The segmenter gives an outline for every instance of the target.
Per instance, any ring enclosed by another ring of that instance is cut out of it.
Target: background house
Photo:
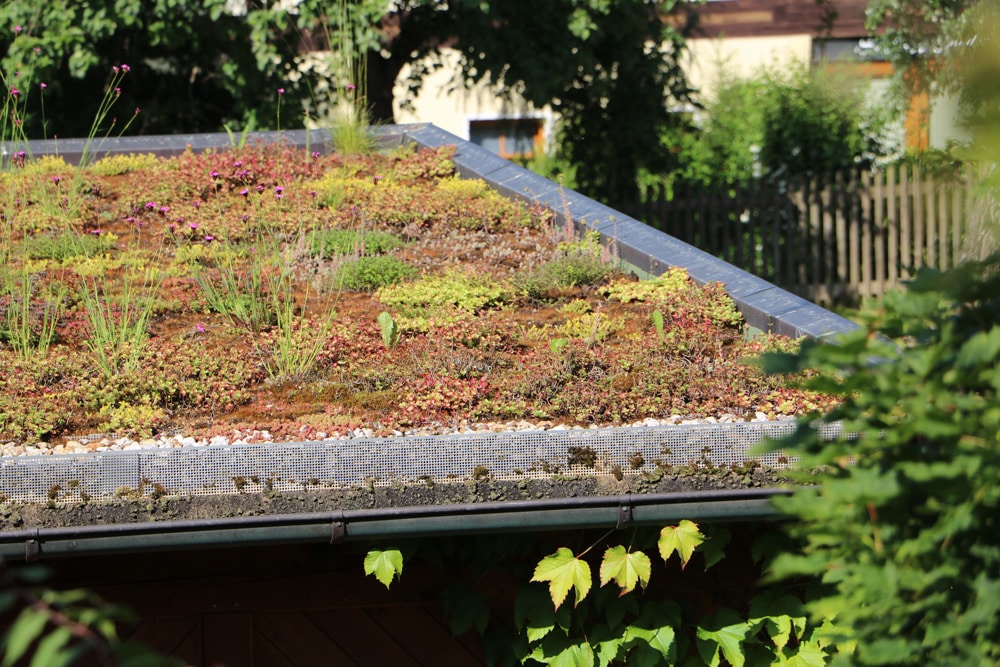
[[[729,76],[748,77],[763,67],[797,62],[833,68],[870,81],[873,101],[888,92],[892,66],[879,56],[865,26],[866,0],[783,0],[712,0],[694,10],[698,17],[698,28],[689,39],[686,72],[693,87],[705,98],[712,97],[722,68]],[[546,148],[553,137],[556,118],[549,107],[536,108],[515,94],[503,98],[487,83],[466,90],[457,79],[459,52],[446,46],[444,59],[445,65],[429,75],[410,109],[395,106],[395,117],[398,123],[429,122],[505,157],[529,156]],[[957,102],[950,98],[937,99],[932,106],[926,96],[913,101],[905,119],[906,146],[912,150],[945,147],[951,140],[961,140],[965,135],[956,125]],[[409,69],[404,67],[398,81],[405,81]],[[403,99],[401,82],[396,99]]]

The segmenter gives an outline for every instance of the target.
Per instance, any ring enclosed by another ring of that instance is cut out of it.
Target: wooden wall
[[[699,18],[699,28],[694,37],[752,37],[800,34],[838,38],[865,37],[864,16],[867,0],[832,0],[828,3],[818,3],[814,0],[729,0],[718,2],[710,2],[697,8],[695,12]],[[832,23],[832,30],[828,34],[823,24],[824,13],[831,10],[837,14]]]

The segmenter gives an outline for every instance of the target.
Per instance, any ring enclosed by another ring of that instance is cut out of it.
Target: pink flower
[[[238,193],[244,197],[247,197],[249,193],[249,189],[248,188],[244,188]]]
[[[137,116],[140,112],[140,107],[137,106],[134,111],[134,115],[136,115]]]
[[[89,231],[89,234],[96,235],[100,235],[102,232],[102,230],[98,228],[99,229],[93,229]]]
[[[126,64],[122,64],[121,67],[121,72],[126,73],[130,72],[130,66]]]
[[[19,96],[21,91],[16,88],[12,86],[10,88],[10,95],[15,98]]]
[[[118,74],[120,70],[118,66],[113,66],[112,68],[114,73],[117,74]]]
[[[285,89],[283,88],[279,88],[278,90],[278,94],[281,95],[282,95],[285,93]]]
[[[356,88],[354,84],[349,83],[346,85],[346,89],[350,91],[352,91]]]
[[[14,29],[15,34],[19,34],[23,31],[23,27],[20,25],[16,25],[15,24]]]
[[[207,235],[203,238],[206,242],[210,242],[214,240],[215,237],[211,235]]]
[[[121,91],[120,87],[115,87],[114,92],[116,96],[120,96],[121,92]]]
[[[200,323],[197,323],[195,327],[196,332],[201,333],[205,333],[206,329],[204,325]]]
[[[47,84],[43,82],[41,83],[40,84],[40,88],[43,90],[47,88]]]

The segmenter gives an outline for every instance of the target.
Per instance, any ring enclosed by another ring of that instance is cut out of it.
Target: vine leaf
[[[728,544],[731,538],[731,532],[724,526],[713,526],[710,532],[710,536],[705,540],[703,550],[706,571],[718,563],[725,558],[725,548]]]
[[[827,663],[828,657],[818,643],[812,642],[801,642],[797,648],[797,652],[789,657],[786,663],[788,667],[824,667]]]
[[[668,560],[675,550],[678,554],[681,560],[682,569],[687,565],[697,546],[706,540],[705,535],[700,532],[697,524],[689,520],[682,520],[678,526],[666,526],[661,531],[658,543],[659,552],[664,561]]]
[[[22,611],[14,623],[6,633],[6,650],[3,663],[4,667],[17,663],[21,657],[25,655],[29,648],[42,633],[48,619],[47,615],[32,608],[27,608]]]
[[[744,667],[746,658],[740,644],[759,628],[759,623],[741,620],[734,610],[725,608],[718,612],[711,626],[718,626],[716,630],[711,630],[706,627],[698,627],[697,632],[697,639],[698,651],[704,661],[711,667],[717,667],[720,663],[720,649],[723,656],[732,667]]]
[[[486,597],[481,593],[469,589],[458,584],[454,584],[443,591],[442,595],[445,615],[448,620],[452,634],[457,637],[463,635],[473,628],[481,635],[484,633],[489,622],[490,609]]]
[[[575,556],[571,550],[565,547],[560,547],[557,552],[542,559],[536,567],[531,582],[549,582],[550,596],[556,609],[562,604],[571,588],[575,590],[575,607],[587,595],[592,585],[592,577],[589,563]]]
[[[651,563],[649,558],[643,551],[630,552],[620,545],[606,549],[600,568],[600,583],[602,587],[613,580],[621,589],[621,596],[634,590],[638,582],[645,588],[648,584],[651,573]]]
[[[626,644],[638,640],[638,645],[647,647],[656,653],[648,655],[651,660],[649,664],[657,664],[663,661],[667,664],[674,664],[676,660],[676,647],[675,643],[676,633],[675,629],[669,625],[651,628],[645,628],[632,625],[625,630],[624,639]]]
[[[394,578],[401,575],[403,568],[403,556],[399,550],[392,549],[388,550],[372,550],[368,552],[364,560],[364,570],[366,575],[374,575],[376,579],[389,588]]]

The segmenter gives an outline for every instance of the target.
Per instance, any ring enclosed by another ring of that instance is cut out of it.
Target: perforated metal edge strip
[[[772,468],[785,468],[789,462],[781,453],[755,454],[751,449],[766,438],[780,438],[796,429],[795,421],[768,422],[481,433],[398,438],[366,438],[332,441],[204,446],[41,456],[0,457],[0,498],[17,502],[75,502],[121,497],[145,497],[157,495],[204,495],[389,485],[422,481],[448,482],[488,476],[499,480],[547,477],[555,474],[614,475],[650,471],[658,467],[713,467],[744,466],[753,461]],[[840,429],[826,425],[824,434],[834,438]]]

